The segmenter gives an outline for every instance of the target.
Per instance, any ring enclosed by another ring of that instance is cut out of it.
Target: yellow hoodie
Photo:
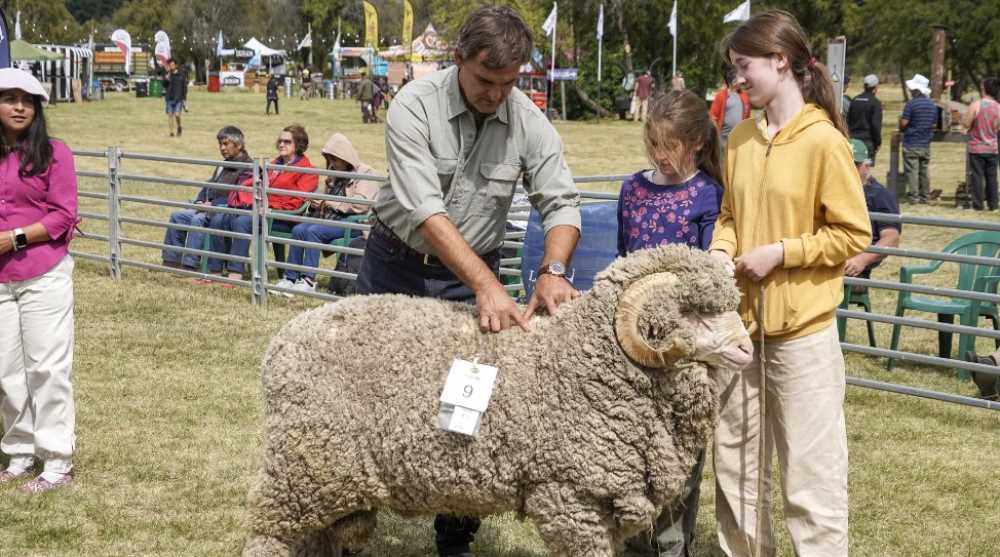
[[[746,120],[735,127],[728,139],[726,166],[726,186],[710,249],[720,249],[735,258],[763,245],[782,242],[784,249],[784,267],[776,268],[758,285],[746,277],[738,277],[738,284],[743,294],[740,312],[751,333],[758,334],[757,305],[761,284],[764,288],[763,328],[767,338],[783,340],[812,334],[829,325],[842,298],[844,261],[867,248],[871,238],[870,223],[860,180],[847,139],[836,129],[824,110],[812,104],[807,105],[769,141],[765,114],[755,120]]]

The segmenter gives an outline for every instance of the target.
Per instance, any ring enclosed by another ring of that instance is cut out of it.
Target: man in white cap
[[[924,204],[928,203],[930,185],[928,171],[932,133],[938,117],[938,108],[930,98],[929,79],[920,74],[915,74],[913,78],[905,82],[912,98],[905,106],[899,121],[899,126],[903,133],[903,149],[904,169],[907,179],[907,194],[905,200],[901,197],[899,202],[919,203]]]
[[[851,103],[847,118],[850,138],[860,140],[865,144],[869,157],[873,165],[881,145],[881,136],[883,112],[881,102],[877,97],[879,82],[878,77],[872,73],[863,78],[864,92],[856,96]]]

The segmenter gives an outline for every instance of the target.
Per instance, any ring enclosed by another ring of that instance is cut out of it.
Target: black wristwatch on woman
[[[22,228],[15,228],[12,233],[13,241],[13,250],[18,251],[27,247],[28,243],[27,235]]]

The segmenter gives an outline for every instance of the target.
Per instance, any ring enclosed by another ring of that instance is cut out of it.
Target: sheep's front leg
[[[526,501],[526,514],[535,523],[551,557],[615,557],[615,544],[609,528],[613,523],[612,517],[600,511],[599,507],[580,498],[573,492],[571,487],[563,485],[554,485],[538,488]]]

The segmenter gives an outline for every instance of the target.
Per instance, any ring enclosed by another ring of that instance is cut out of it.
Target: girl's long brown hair
[[[711,120],[705,102],[696,94],[689,90],[673,90],[650,99],[650,108],[644,131],[644,140],[649,158],[655,165],[655,160],[661,156],[667,159],[680,175],[690,175],[695,169],[690,167],[688,154],[697,151],[694,160],[696,167],[710,176],[721,186],[723,183],[720,160],[720,141],[717,128]]]
[[[730,57],[731,51],[752,57],[768,57],[780,54],[784,56],[806,102],[815,104],[824,110],[837,128],[843,135],[848,136],[847,129],[837,105],[829,72],[825,65],[815,60],[809,46],[805,32],[792,14],[781,10],[772,10],[757,15],[742,24],[723,41],[723,55],[728,64],[732,64]]]

